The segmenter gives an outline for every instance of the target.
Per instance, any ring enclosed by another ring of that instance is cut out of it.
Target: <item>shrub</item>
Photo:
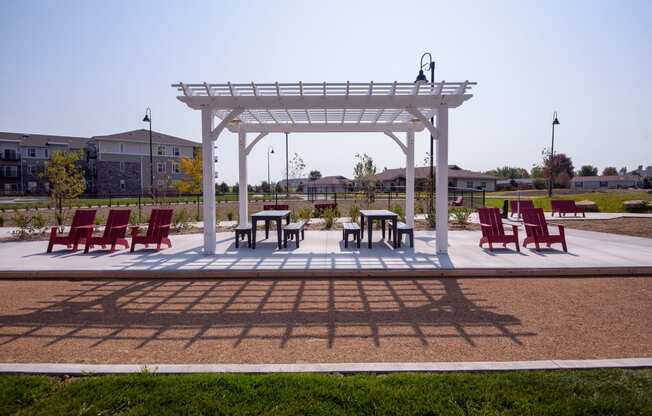
[[[436,228],[436,211],[435,204],[433,204],[433,205],[426,214],[426,218],[429,228]]]
[[[322,211],[322,218],[323,218],[325,222],[324,224],[326,229],[331,229],[333,226],[334,222],[338,215],[336,210],[332,208],[328,208],[323,210]]]
[[[312,216],[312,209],[309,207],[304,207],[300,209],[299,208],[297,215],[298,218],[302,220],[309,221]]]
[[[183,209],[175,211],[173,217],[172,221],[173,227],[176,231],[181,231],[190,228],[190,215],[184,207]]]
[[[37,212],[32,218],[32,223],[33,231],[34,231],[39,234],[45,232],[47,225],[47,221],[45,217],[39,212]]]
[[[227,220],[229,221],[233,221],[235,214],[233,209],[229,209],[231,210],[227,211]]]
[[[0,215],[0,227],[3,227],[4,225],[4,216]]]
[[[139,224],[138,217],[135,211],[131,211],[130,213],[129,220],[129,224],[132,226],[138,225]]]
[[[20,239],[24,239],[31,235],[34,230],[32,224],[32,218],[25,214],[16,211],[12,219],[15,225],[18,229],[12,232],[15,238]]]
[[[403,209],[401,205],[397,203],[392,206],[391,211],[397,214],[400,221],[404,222],[405,220],[405,214]]]
[[[421,214],[425,213],[425,211],[422,204],[420,202],[416,202],[415,205],[415,211],[417,214]]]
[[[348,214],[351,219],[352,222],[356,223],[359,221],[360,215],[360,208],[357,204],[353,204],[349,209],[349,210]]]
[[[450,209],[450,214],[452,215],[454,223],[459,224],[457,225],[465,226],[469,224],[469,220],[470,216],[473,212],[472,208],[462,207],[456,207]]]

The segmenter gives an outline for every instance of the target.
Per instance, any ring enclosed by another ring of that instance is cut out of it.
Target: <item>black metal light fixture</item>
[[[268,187],[270,190],[271,191],[270,170],[270,154],[274,154],[275,153],[273,147],[271,146],[269,146],[267,152],[267,181]]]
[[[154,184],[153,161],[153,154],[152,131],[152,122],[151,109],[147,106],[145,115],[142,121],[148,123],[149,123],[149,136],[150,170],[150,197],[154,198]]]
[[[554,144],[555,130],[555,126],[560,124],[557,115],[556,110],[553,114],[552,129],[552,137],[550,157],[550,170],[548,192],[548,196],[551,197],[553,193],[554,171]]]
[[[434,85],[434,77],[435,63],[432,58],[432,56],[428,51],[422,55],[420,62],[419,72],[415,81],[415,83],[420,82],[428,82],[427,78],[424,72],[424,68],[430,69],[430,82]],[[431,133],[430,138],[430,168],[431,196],[429,200],[430,208],[432,210],[433,201],[433,197],[435,193],[434,174],[434,139]],[[434,116],[429,120],[434,124]],[[424,58],[428,59],[424,64]]]

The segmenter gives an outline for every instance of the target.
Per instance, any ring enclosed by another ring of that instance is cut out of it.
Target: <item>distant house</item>
[[[473,189],[480,189],[493,192],[496,188],[497,177],[481,173],[463,169],[456,165],[448,165],[448,183],[450,187]],[[388,169],[374,176],[374,180],[378,182],[380,187],[384,190],[403,190],[405,186],[405,168],[396,168],[392,169]],[[430,175],[430,167],[415,167],[415,189],[425,189]]]
[[[315,180],[304,182],[304,192],[313,193],[324,193],[347,192],[353,191],[354,186],[354,182],[351,180],[342,176],[328,176]]]
[[[638,169],[634,170],[629,174],[634,175],[636,175],[642,178],[652,178],[652,166],[648,166],[644,169],[642,165],[639,165]]]
[[[585,190],[606,189],[625,188],[638,187],[641,182],[641,178],[635,175],[625,175],[621,176],[576,176],[571,179],[570,184],[570,190]]]
[[[308,182],[310,180],[307,178],[291,178],[287,182],[285,178],[277,183],[283,189],[287,188],[286,187],[286,182],[290,183],[289,184],[289,188],[292,189],[303,189],[304,184]]]

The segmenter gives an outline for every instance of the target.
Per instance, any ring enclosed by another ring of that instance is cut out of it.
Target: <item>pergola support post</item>
[[[204,108],[201,112],[202,124],[202,160],[203,180],[202,184],[203,198],[204,247],[204,254],[209,255],[214,255],[216,250],[216,212],[215,188],[214,143],[211,136],[213,129],[213,110]]]
[[[414,130],[408,130],[406,137],[406,182],[406,192],[405,215],[406,221],[408,225],[413,227],[415,218],[414,211],[415,185],[414,140],[415,142],[415,134]]]
[[[438,254],[446,254],[448,249],[448,220],[449,216],[448,209],[448,107],[441,107],[438,112],[437,117],[437,130],[439,134],[436,145],[436,249]]]
[[[240,130],[238,133],[238,147],[239,169],[239,222],[240,226],[248,225],[248,194],[247,171],[247,155],[246,136],[246,132]]]

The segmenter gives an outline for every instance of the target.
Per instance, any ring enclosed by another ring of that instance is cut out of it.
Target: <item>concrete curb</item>
[[[641,368],[652,367],[652,358],[623,358],[619,359],[559,360],[462,362],[385,363],[313,363],[291,364],[86,364],[44,363],[0,363],[0,373],[7,374],[85,375],[94,374],[125,374],[142,372],[146,370],[158,374],[227,373],[251,373],[255,374],[270,373],[382,373],[405,372],[463,372],[486,371],[547,370],[574,369],[623,368]]]

